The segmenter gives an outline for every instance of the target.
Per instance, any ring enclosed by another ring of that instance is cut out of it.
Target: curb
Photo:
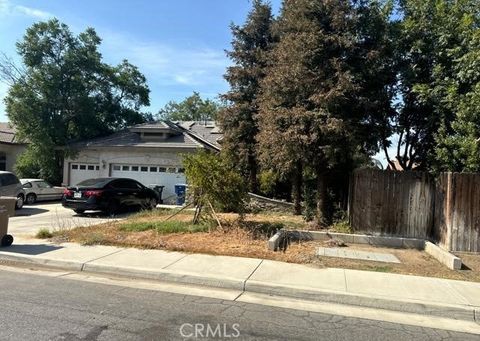
[[[152,271],[141,269],[117,266],[100,265],[70,261],[51,260],[43,258],[37,258],[21,255],[10,255],[0,254],[0,261],[6,261],[14,264],[35,265],[71,271],[119,276],[142,279],[155,280],[173,283],[237,290],[242,292],[264,294],[312,301],[325,302],[380,309],[399,312],[420,314],[428,316],[446,317],[452,319],[480,322],[479,315],[479,307],[467,306],[460,306],[429,303],[411,300],[397,300],[388,298],[316,289],[304,287],[280,285],[247,279],[243,280],[232,278],[216,276],[204,276],[190,273],[176,272],[165,270]]]
[[[251,292],[314,301],[324,302],[379,309],[407,313],[411,313],[429,316],[443,317],[457,320],[474,321],[480,324],[478,316],[478,311],[475,307],[459,306],[436,304],[425,304],[425,302],[419,302],[412,300],[398,300],[373,296],[332,291],[290,286],[282,286],[255,281],[247,281],[246,285],[245,292]],[[475,315],[477,310],[477,316]]]

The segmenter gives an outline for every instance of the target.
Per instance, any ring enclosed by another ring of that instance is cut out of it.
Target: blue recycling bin
[[[176,184],[175,187],[175,194],[177,195],[176,204],[179,205],[183,205],[185,204],[186,194],[186,189],[187,185],[185,184]]]

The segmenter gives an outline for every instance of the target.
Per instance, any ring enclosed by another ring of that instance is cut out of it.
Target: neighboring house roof
[[[201,141],[206,142],[212,145],[215,149],[220,150],[220,142],[223,135],[221,131],[219,126],[213,121],[197,122],[199,121],[176,121],[175,124],[181,127],[187,131],[192,137],[197,138]]]
[[[193,149],[205,147],[220,150],[215,138],[208,135],[208,131],[214,129],[210,125],[202,127],[200,123],[194,122],[177,122],[159,121],[159,122],[136,125],[132,127],[107,136],[69,144],[73,149],[94,148],[125,147],[160,148],[193,148]],[[167,131],[171,133],[168,137],[163,140],[154,141],[150,140],[142,139],[141,133],[149,133],[153,131]],[[222,134],[213,133],[217,138]]]
[[[398,160],[398,159],[391,160],[395,166],[395,168],[394,168],[389,164],[387,164],[387,170],[391,170],[404,171],[403,167],[401,166],[399,161]],[[411,168],[412,170],[418,168],[420,164],[414,163]]]
[[[16,136],[16,132],[15,128],[9,123],[7,122],[0,122],[0,143],[15,144],[23,144],[25,143],[20,142]]]

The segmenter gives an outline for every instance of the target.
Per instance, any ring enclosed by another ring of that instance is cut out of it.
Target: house
[[[0,171],[13,171],[14,166],[16,162],[17,158],[26,148],[27,144],[22,142],[18,140],[15,129],[9,123],[5,122],[0,122]]]
[[[76,151],[75,157],[65,158],[63,173],[63,184],[73,186],[86,179],[98,177],[125,177],[135,179],[145,185],[151,185],[155,184],[164,186],[162,198],[167,202],[172,201],[175,197],[174,188],[175,184],[181,184],[186,182],[182,160],[184,154],[192,153],[203,150],[219,151],[222,134],[217,125],[210,121],[204,122],[182,121],[177,122],[159,121],[134,126],[107,136],[71,144],[69,147]]]
[[[388,164],[386,169],[389,170],[404,171],[403,167],[401,166],[399,161],[396,159],[392,160],[392,161],[395,167],[395,168],[391,166],[393,165]],[[412,166],[411,170],[414,170],[420,166],[416,163],[415,162]]]

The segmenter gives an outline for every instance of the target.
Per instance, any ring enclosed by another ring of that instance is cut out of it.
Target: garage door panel
[[[174,202],[176,196],[174,190],[174,186],[177,184],[186,182],[186,180],[183,168],[179,167],[160,165],[136,165],[117,164],[113,165],[111,173],[113,177],[122,177],[134,179],[146,186],[152,185],[154,184],[164,186],[162,197],[163,201],[169,203]]]
[[[98,178],[100,175],[100,169],[99,164],[74,163],[73,163],[70,163],[70,178],[69,185],[74,186],[83,181],[89,179],[94,178]]]

